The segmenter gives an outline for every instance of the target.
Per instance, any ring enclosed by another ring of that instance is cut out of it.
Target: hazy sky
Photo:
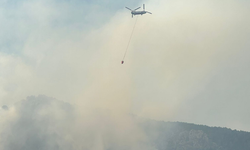
[[[134,1],[108,0],[104,1],[58,0],[1,0],[0,5],[0,94],[1,118],[6,118],[1,120],[0,124],[8,124],[26,105],[18,105],[19,102],[29,96],[45,95],[71,104],[75,106],[80,116],[96,116],[95,112],[113,114],[111,121],[115,126],[124,121],[130,125],[117,128],[117,130],[132,131],[137,127],[130,123],[124,114],[134,114],[141,117],[158,120],[187,122],[212,126],[218,126],[241,130],[250,131],[250,100],[250,41],[250,2],[242,0],[224,0],[220,1],[214,0],[162,0]],[[144,3],[146,4],[146,9],[154,14],[139,15],[124,65],[119,64],[123,56],[136,18],[131,18],[131,13],[123,7],[136,8]],[[99,123],[99,117],[95,117],[91,123]],[[141,133],[136,129],[139,138]],[[25,114],[21,113],[21,119]],[[137,145],[134,149],[141,147]],[[117,119],[123,117],[127,119]],[[17,120],[17,125],[21,124]]]

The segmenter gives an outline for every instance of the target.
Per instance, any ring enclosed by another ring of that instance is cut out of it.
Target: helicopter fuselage
[[[142,7],[139,7],[133,10],[127,7],[124,7],[127,9],[131,11],[132,17],[135,15],[142,15],[147,13],[152,14],[151,12],[145,11],[145,4],[143,4],[143,11],[136,11]]]
[[[146,14],[146,11],[131,11],[131,14],[134,15],[141,15]]]

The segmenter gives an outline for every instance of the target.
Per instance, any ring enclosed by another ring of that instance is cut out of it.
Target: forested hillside
[[[233,130],[227,128],[215,127],[210,127],[202,125],[198,125],[186,123],[176,122],[164,122],[148,120],[149,121],[143,121],[141,125],[148,137],[151,145],[156,149],[161,150],[250,150],[250,133],[248,132]]]

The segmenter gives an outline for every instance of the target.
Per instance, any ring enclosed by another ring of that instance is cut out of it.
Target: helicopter
[[[147,13],[152,14],[151,12],[145,11],[145,4],[143,4],[143,11],[135,11],[137,10],[141,8],[142,7],[139,7],[133,10],[127,7],[124,7],[131,11],[132,17],[132,19],[134,15],[142,15]]]

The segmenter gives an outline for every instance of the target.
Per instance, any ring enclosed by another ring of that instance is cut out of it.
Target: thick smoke
[[[35,96],[31,96],[24,100],[23,100],[15,104],[12,108],[15,111],[11,114],[7,114],[2,117],[10,117],[10,115],[15,115],[10,121],[5,123],[5,128],[1,128],[1,149],[10,150],[18,149],[22,150],[43,149],[72,149],[74,143],[71,142],[71,137],[70,133],[73,126],[70,124],[74,124],[74,108],[70,104],[55,100],[55,99],[44,96],[40,96],[36,97]]]
[[[41,95],[36,97],[34,96],[27,97],[27,99],[21,101],[12,106],[12,112],[7,113],[1,117],[9,118],[9,122],[4,122],[4,126],[0,129],[1,140],[0,138],[1,145],[1,149],[6,150],[35,150],[33,149],[42,150],[78,150],[83,149],[98,150],[111,149],[109,150],[122,149],[129,149],[133,150],[140,149],[150,149],[150,146],[146,143],[146,139],[142,131],[136,126],[137,122],[133,117],[129,115],[119,118],[115,114],[111,114],[107,111],[98,110],[82,116],[77,115],[77,110],[71,104]]]
[[[56,1],[30,0],[24,0],[11,7],[0,6],[0,21],[5,23],[0,25],[3,30],[0,35],[1,42],[0,63],[0,114],[1,150],[28,149],[87,149],[91,150],[114,149],[151,149],[147,138],[137,122],[129,114],[160,120],[184,121],[210,125],[233,127],[240,129],[249,130],[248,108],[249,90],[249,46],[248,41],[250,33],[249,8],[249,2],[232,0],[226,1],[207,0],[203,1],[195,0],[188,1],[182,0],[171,0],[147,1],[146,10],[153,12],[153,15],[139,16],[135,31],[123,66],[120,63],[135,20],[128,11],[124,9],[124,5],[115,7],[122,7],[121,11],[113,12],[113,17],[101,17],[107,9],[95,9],[108,6],[92,5],[88,8],[86,3],[82,4],[74,1],[60,3]],[[57,98],[56,99],[44,96],[32,97],[19,101],[29,95],[39,95],[39,93]],[[98,23],[92,23],[90,18],[95,16]],[[98,17],[105,18],[99,21]],[[97,10],[92,12],[86,10]]]
[[[4,105],[2,107],[3,110],[8,110],[9,109],[8,106]]]

